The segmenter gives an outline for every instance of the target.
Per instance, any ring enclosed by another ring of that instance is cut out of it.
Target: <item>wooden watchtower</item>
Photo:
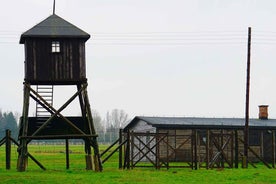
[[[19,154],[18,161],[18,171],[25,171],[27,166],[27,160],[29,155],[28,150],[28,145],[32,140],[45,139],[83,139],[85,143],[86,163],[86,169],[100,171],[102,170],[96,134],[93,122],[87,91],[86,65],[85,58],[85,43],[91,36],[82,30],[53,13],[47,18],[22,34],[20,40],[20,44],[24,44],[25,50],[25,67],[24,90],[24,98],[22,118],[21,117],[19,136],[20,145],[18,150]],[[76,85],[76,91],[66,103],[57,109],[53,107],[53,87],[56,85]],[[79,98],[80,109],[83,116],[75,117],[66,117],[62,115],[62,112],[75,98]],[[30,98],[34,100],[36,104],[36,113],[34,117],[29,117],[29,104]],[[94,155],[92,160],[91,153],[93,147]]]

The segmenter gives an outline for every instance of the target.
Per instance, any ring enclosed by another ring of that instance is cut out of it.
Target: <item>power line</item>
[[[169,45],[189,45],[212,44],[221,44],[225,45],[229,44],[233,45],[246,44],[246,33],[241,31],[195,31],[193,32],[123,32],[119,33],[111,32],[94,32],[92,35],[92,40],[87,43],[90,45]],[[252,35],[253,44],[261,45],[272,45],[276,44],[276,32],[268,31],[257,31]],[[15,32],[6,30],[0,30],[0,44],[11,44],[15,43],[18,44],[18,40],[14,39],[18,39],[20,34],[15,34]]]

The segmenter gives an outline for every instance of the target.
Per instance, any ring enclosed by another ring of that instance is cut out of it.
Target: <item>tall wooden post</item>
[[[197,142],[198,135],[197,130],[194,130],[194,162],[195,170],[199,169],[198,168],[198,149],[197,151],[198,144],[198,140]]]
[[[11,161],[11,142],[10,135],[11,137],[11,132],[10,130],[6,130],[6,169],[8,170],[10,169]]]
[[[191,137],[190,135],[191,139],[191,167],[193,171],[194,167],[194,130],[191,131]]]
[[[231,134],[231,166],[229,167],[233,168],[234,164],[234,132],[232,129]]]
[[[224,143],[223,139],[224,135],[223,129],[221,129],[220,136],[221,137],[220,142],[221,152],[223,152],[222,148],[223,146],[223,141]],[[221,163],[220,164],[221,168],[224,168],[224,159],[222,154],[221,153],[220,158]]]
[[[206,135],[206,169],[209,169],[210,159],[210,131],[208,128]]]
[[[127,169],[130,169],[130,140],[131,142],[130,137],[130,132],[128,129],[127,136],[127,141],[128,139],[127,143],[127,147],[126,150],[127,148],[126,153],[126,162],[127,166],[126,164]],[[132,134],[133,136],[133,133]]]
[[[67,139],[65,140],[66,150],[66,169],[69,169],[70,165],[69,158],[69,140]]]
[[[272,136],[271,134],[272,138],[272,167],[275,168],[275,130],[272,130]]]
[[[235,168],[238,168],[239,160],[239,150],[238,135],[238,130],[235,130],[234,138],[235,142]]]
[[[251,27],[249,27],[248,30],[248,42],[247,59],[247,72],[246,89],[246,100],[245,115],[245,119],[244,136],[244,156],[245,162],[242,162],[246,164],[242,166],[245,168],[249,167],[248,166],[248,155],[249,133],[249,101],[250,83],[250,65],[251,47]]]

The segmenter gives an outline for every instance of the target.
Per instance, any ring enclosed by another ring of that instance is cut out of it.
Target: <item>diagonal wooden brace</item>
[[[49,112],[53,115],[53,114],[58,111],[54,108],[43,99],[44,98],[40,96],[40,95],[36,93],[34,94],[38,97],[37,99],[34,95],[30,94],[31,97],[42,106]],[[67,123],[77,131],[81,134],[86,134],[82,131],[72,123],[69,119],[65,117],[60,113],[58,113],[59,117],[60,117]],[[42,101],[43,103],[40,102]],[[43,104],[44,103],[46,104]]]
[[[87,86],[87,84],[86,84],[77,92],[62,106],[57,110],[56,110],[49,104],[38,94],[28,85],[25,84],[32,92],[38,96],[40,100],[44,100],[43,101],[49,108],[55,112],[52,116],[37,129],[32,135],[33,136],[34,136],[40,132],[42,130],[58,115],[64,119],[66,118],[59,113],[63,110],[80,94]],[[76,128],[81,132],[79,133],[86,134],[80,130],[72,123],[68,120],[69,122],[65,121],[75,128]]]

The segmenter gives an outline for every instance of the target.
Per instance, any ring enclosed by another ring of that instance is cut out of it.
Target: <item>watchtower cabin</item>
[[[90,35],[77,27],[54,14],[21,35],[20,44],[25,44],[25,82],[36,85],[47,84],[54,84],[52,85],[61,84],[63,85],[70,84],[68,85],[86,82],[85,53],[85,43],[90,37]]]
[[[20,141],[18,164],[18,171],[25,171],[27,164],[27,159],[30,155],[27,148],[29,143],[33,140],[42,139],[65,139],[68,145],[68,139],[83,139],[85,143],[86,163],[87,170],[93,169],[98,170],[102,169],[98,147],[96,133],[94,127],[90,106],[87,93],[87,85],[85,55],[85,43],[90,38],[89,34],[79,28],[53,13],[47,18],[22,34],[20,40],[20,44],[24,44],[25,50],[25,65],[24,88],[24,96],[23,111],[20,123],[19,141]],[[58,109],[53,107],[53,89],[55,85],[75,85],[77,90],[67,102]],[[78,96],[82,116],[76,117],[65,117],[60,113]],[[36,113],[34,117],[29,117],[29,101],[30,97],[36,102]],[[91,146],[94,151],[94,160],[92,160],[91,153]]]

